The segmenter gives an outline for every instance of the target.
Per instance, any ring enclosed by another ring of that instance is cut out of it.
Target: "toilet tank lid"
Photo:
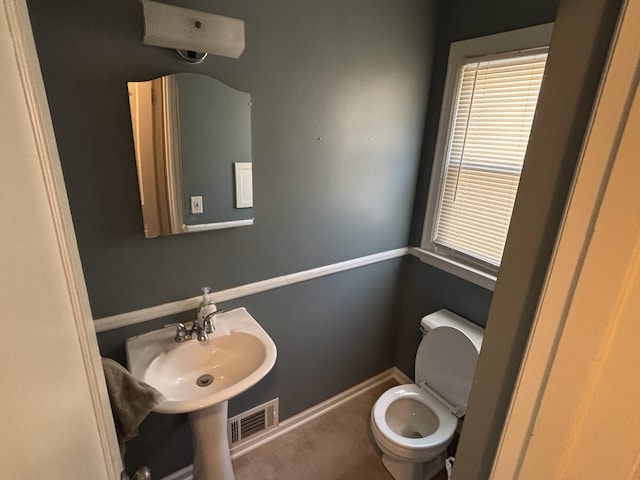
[[[448,326],[461,331],[471,342],[479,353],[482,345],[484,332],[483,328],[474,324],[465,318],[458,315],[446,309],[442,309],[424,316],[421,321],[421,326],[426,333],[438,327]]]

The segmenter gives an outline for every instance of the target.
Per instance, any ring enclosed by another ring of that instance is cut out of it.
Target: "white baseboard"
[[[392,372],[392,377],[400,384],[409,384],[414,383],[414,380],[412,379],[403,372],[396,367],[394,367],[390,369]]]
[[[231,449],[231,458],[235,459],[295,429],[351,400],[361,394],[391,379],[395,380],[401,384],[414,382],[395,366],[335,396],[281,422],[277,428],[251,439],[246,442]],[[161,480],[192,480],[192,465],[188,466],[165,477]]]

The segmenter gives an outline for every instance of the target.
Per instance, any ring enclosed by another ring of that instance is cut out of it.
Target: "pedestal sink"
[[[274,343],[268,335],[243,307],[235,310],[215,315],[213,322],[215,329],[207,341],[188,340],[179,343],[175,341],[175,329],[167,328],[127,339],[126,348],[129,369],[136,378],[153,386],[165,395],[166,400],[154,410],[160,413],[188,413],[194,441],[194,480],[232,480],[234,476],[230,458],[226,427],[227,415],[227,401],[255,384],[269,372],[275,363],[277,351]]]

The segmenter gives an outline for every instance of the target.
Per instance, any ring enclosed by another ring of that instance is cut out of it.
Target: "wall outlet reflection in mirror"
[[[190,197],[191,203],[191,213],[194,214],[202,214],[203,212],[203,204],[202,197],[200,196],[192,196]]]

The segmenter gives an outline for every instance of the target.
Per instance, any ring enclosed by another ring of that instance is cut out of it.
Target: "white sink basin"
[[[204,343],[193,339],[178,343],[174,340],[176,328],[167,328],[127,339],[126,350],[129,368],[134,377],[151,385],[164,394],[167,399],[154,410],[161,413],[182,413],[191,412],[215,405],[241,393],[261,380],[273,368],[277,353],[275,344],[268,335],[243,307],[232,311],[216,315],[213,321],[215,330]]]

